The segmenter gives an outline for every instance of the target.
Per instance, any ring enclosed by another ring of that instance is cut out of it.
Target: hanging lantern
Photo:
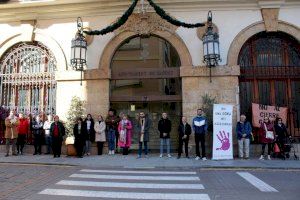
[[[217,66],[219,61],[221,61],[220,57],[219,40],[219,34],[216,32],[214,32],[212,22],[212,12],[210,11],[208,12],[207,25],[207,30],[203,37],[203,49],[204,61],[209,68]],[[211,79],[211,68],[210,70],[210,81]]]
[[[77,20],[77,27],[78,31],[76,34],[75,39],[72,40],[71,45],[71,66],[72,66],[74,70],[82,72],[81,73],[81,86],[82,84],[82,75],[84,68],[85,65],[86,67],[86,59],[87,43],[86,39],[83,35],[83,25],[82,21],[80,17],[78,17]]]

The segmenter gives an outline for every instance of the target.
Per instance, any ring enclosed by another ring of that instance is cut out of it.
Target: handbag
[[[266,138],[269,139],[274,140],[274,135],[273,131],[268,131],[265,123],[264,125],[266,133]]]
[[[120,141],[122,142],[126,142],[126,130],[121,130],[120,133]]]
[[[279,147],[277,143],[274,144],[274,150],[273,148],[274,153],[280,153],[280,151]]]

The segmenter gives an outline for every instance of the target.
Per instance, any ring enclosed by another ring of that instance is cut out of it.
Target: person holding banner
[[[208,126],[207,124],[207,120],[203,115],[203,111],[202,109],[198,109],[197,112],[197,116],[193,119],[193,123],[192,124],[195,135],[196,151],[196,156],[195,160],[199,160],[200,159],[199,142],[201,142],[202,156],[202,160],[204,161],[208,159],[206,159],[205,144],[205,137],[207,130]]]
[[[264,154],[266,145],[268,145],[268,155],[267,159],[270,160],[271,160],[271,158],[272,144],[274,141],[275,136],[274,133],[274,127],[269,118],[270,117],[265,117],[263,123],[261,123],[260,132],[260,140],[262,144],[262,151],[261,155],[259,159],[262,160],[264,160]]]
[[[250,123],[247,120],[246,122],[246,117],[243,113],[240,117],[240,121],[237,124],[236,129],[238,141],[239,154],[239,158],[244,159],[242,158],[249,159],[249,151],[250,141],[252,130]]]

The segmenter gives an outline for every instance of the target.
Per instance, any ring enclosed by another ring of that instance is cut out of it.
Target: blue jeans
[[[91,148],[92,142],[90,140],[86,140],[84,150],[86,151],[83,151],[87,154],[91,152]]]
[[[45,142],[47,146],[47,153],[51,153],[52,139],[50,135],[46,135],[45,138]]]
[[[141,156],[142,154],[142,146],[144,142],[144,152],[146,156],[148,153],[148,149],[147,142],[145,141],[143,142],[139,142],[139,146],[138,155]]]
[[[115,134],[115,130],[111,129],[109,129],[108,132],[108,146],[109,150],[115,150],[115,138],[116,138]]]
[[[161,138],[160,141],[160,154],[163,154],[164,146],[165,144],[167,147],[167,154],[170,154],[170,138]]]

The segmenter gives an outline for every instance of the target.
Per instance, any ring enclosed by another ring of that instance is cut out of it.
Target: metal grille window
[[[298,78],[300,75],[300,53],[299,48],[300,50],[299,42],[290,36],[284,33],[279,32],[273,33],[269,33],[263,32],[254,36],[247,41],[243,46],[239,55],[239,59],[238,63],[241,68],[241,79],[264,78]]]
[[[56,113],[55,109],[56,83],[55,79],[56,61],[53,54],[42,44],[38,42],[34,42],[32,43],[20,43],[15,45],[9,50],[5,54],[0,61],[0,87],[1,105],[6,108],[11,109],[15,109],[19,112],[23,112],[27,114],[38,114],[45,113],[43,114]]]

